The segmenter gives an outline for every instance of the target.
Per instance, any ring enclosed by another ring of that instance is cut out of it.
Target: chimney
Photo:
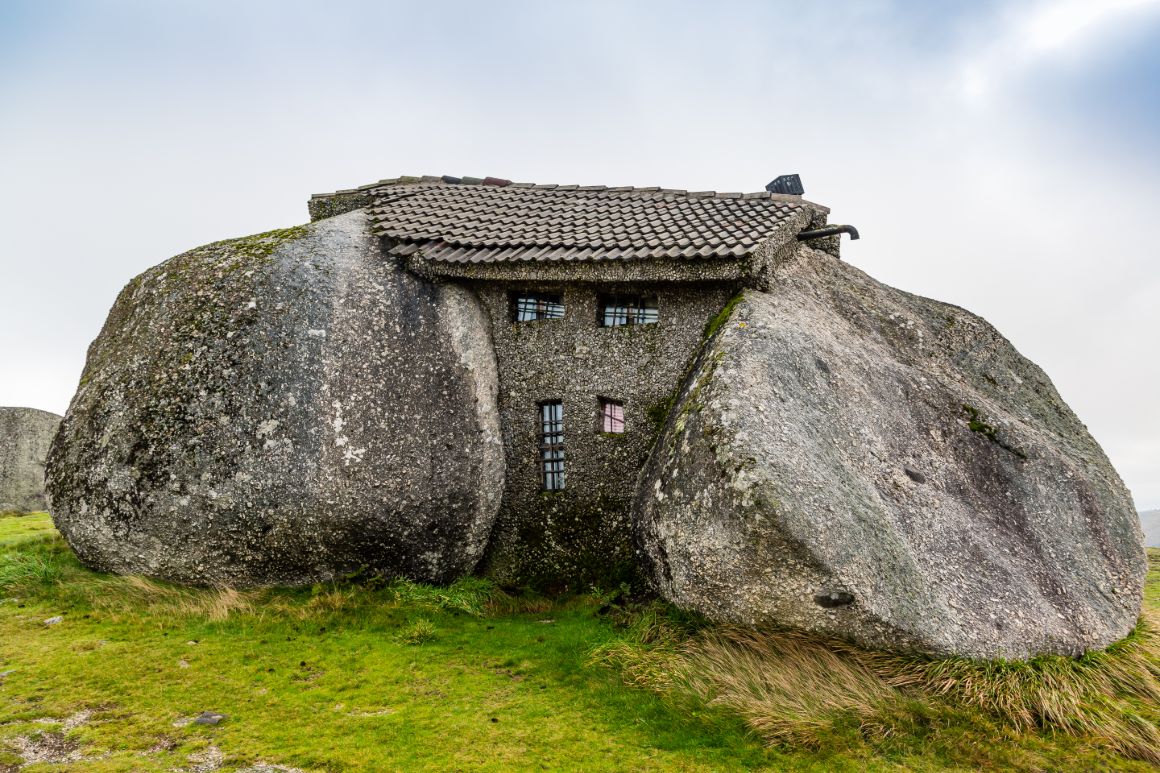
[[[765,186],[765,190],[772,193],[795,195],[804,195],[804,190],[799,174],[788,174],[779,176]]]

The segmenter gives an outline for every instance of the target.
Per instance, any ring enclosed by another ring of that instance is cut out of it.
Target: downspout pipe
[[[849,234],[851,240],[856,240],[860,238],[858,231],[854,226],[848,225],[834,225],[812,230],[799,232],[796,237],[800,241],[805,241],[817,238],[833,236],[843,233]]]

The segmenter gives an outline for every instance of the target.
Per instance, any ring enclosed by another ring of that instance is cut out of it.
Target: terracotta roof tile
[[[824,212],[829,210],[793,196],[765,193],[690,192],[674,189],[510,183],[499,178],[444,177],[424,176],[387,179],[355,190],[371,196],[370,217],[375,233],[393,241],[392,253],[402,256],[420,253],[424,259],[457,263],[480,262],[629,260],[667,257],[728,259],[745,256],[771,237],[789,238],[809,221],[809,208]]]

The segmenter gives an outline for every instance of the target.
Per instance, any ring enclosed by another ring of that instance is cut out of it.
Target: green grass
[[[0,514],[0,551],[6,550],[10,546],[32,537],[52,535],[54,531],[51,521],[47,515],[42,513],[26,515],[11,513]]]
[[[870,723],[842,714],[804,739],[771,739],[747,725],[743,711],[672,683],[661,685],[683,643],[708,631],[658,605],[597,614],[609,599],[595,595],[556,600],[511,596],[476,578],[442,589],[399,583],[321,586],[312,589],[246,592],[182,589],[138,578],[107,577],[82,569],[42,515],[0,520],[0,674],[0,729],[0,771],[6,773],[31,755],[67,761],[29,765],[26,771],[159,771],[181,769],[237,771],[260,761],[309,771],[450,770],[868,770],[974,768],[1147,769],[1096,738],[1016,725],[960,696],[890,704]],[[227,715],[216,727],[181,723],[205,711]],[[617,649],[644,656],[613,661]],[[1153,576],[1148,604],[1157,606],[1157,584]]]

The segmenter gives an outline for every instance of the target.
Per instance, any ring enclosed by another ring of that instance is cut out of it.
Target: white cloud
[[[1027,6],[1017,6],[998,17],[996,23],[985,28],[987,41],[970,54],[960,71],[962,95],[974,103],[992,96],[1006,81],[1020,77],[1027,70],[1049,57],[1098,55],[1098,43],[1114,35],[1130,23],[1140,21],[1141,17],[1160,8],[1160,0],[1055,0]]]
[[[1057,50],[1069,45],[1074,46],[1084,37],[1098,31],[1101,25],[1125,21],[1129,13],[1160,6],[1157,0],[1074,0],[1066,0],[1038,7],[1027,18],[1020,36],[1026,50],[1030,52],[1043,53]]]

